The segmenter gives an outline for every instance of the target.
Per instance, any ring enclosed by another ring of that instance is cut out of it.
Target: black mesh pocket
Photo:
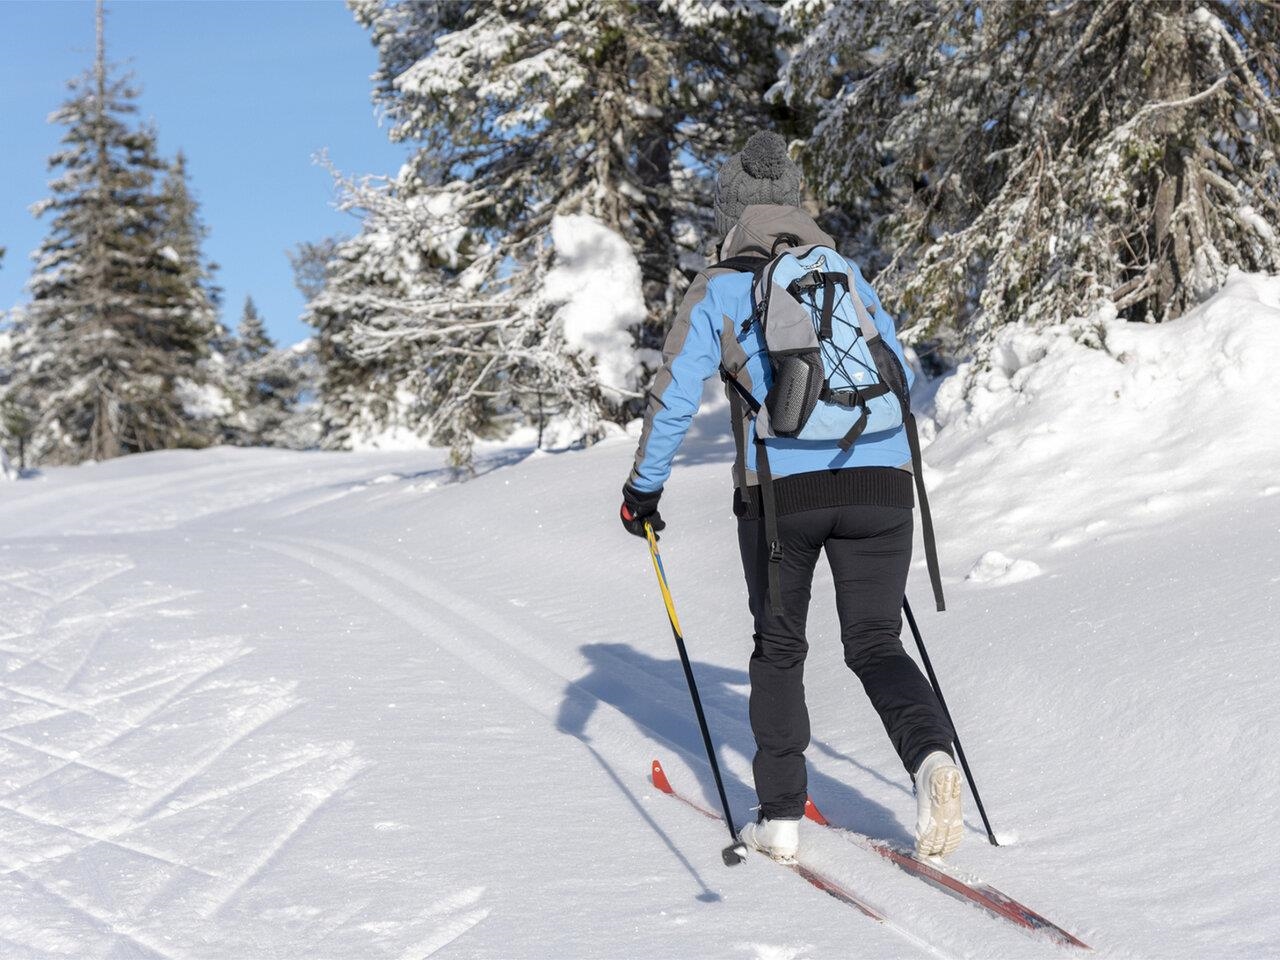
[[[910,408],[910,393],[905,371],[897,356],[882,338],[876,337],[867,343],[880,378],[899,399],[905,413]]]
[[[824,380],[822,362],[818,351],[805,351],[774,358],[773,368],[774,382],[765,399],[765,405],[768,411],[770,428],[774,435],[781,437],[793,436],[802,430],[817,404]]]

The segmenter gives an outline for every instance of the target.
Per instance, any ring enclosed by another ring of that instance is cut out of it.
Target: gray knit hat
[[[722,237],[728,233],[749,204],[774,204],[799,206],[802,201],[800,171],[788,156],[785,139],[775,132],[761,131],[752,135],[743,150],[729,159],[718,173],[714,211],[717,230]]]

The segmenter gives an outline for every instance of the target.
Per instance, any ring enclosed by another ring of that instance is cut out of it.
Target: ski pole
[[[747,855],[746,846],[739,839],[730,810],[713,743],[698,692],[695,678],[691,666],[660,556],[656,537],[650,524],[645,522],[645,530],[652,561],[680,657],[683,669],[720,799],[725,820],[733,842],[722,850],[722,858],[727,867],[743,862]]]
[[[999,846],[989,821],[968,763],[963,750],[954,724],[923,642],[922,637],[908,601],[903,597],[903,608],[927,673],[928,678],[952,731],[957,754],[972,792],[990,843],[994,846]]]

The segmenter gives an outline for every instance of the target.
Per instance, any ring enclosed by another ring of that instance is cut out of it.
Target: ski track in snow
[[[279,745],[265,764],[253,747],[255,738],[298,704],[289,684],[233,679],[227,670],[249,652],[234,637],[197,637],[165,651],[148,645],[144,661],[98,655],[108,635],[138,628],[145,615],[184,615],[171,605],[187,600],[192,592],[140,587],[131,601],[95,602],[91,592],[135,569],[124,555],[63,554],[46,548],[44,565],[8,563],[1,553],[0,600],[8,610],[19,594],[28,613],[5,637],[0,694],[0,889],[9,888],[8,902],[42,901],[57,919],[44,921],[45,936],[11,940],[30,955],[60,954],[69,941],[83,957],[125,952],[167,958],[185,954],[165,943],[168,928],[189,928],[192,907],[201,918],[215,917],[260,876],[320,809],[358,776],[363,764],[344,743]],[[222,762],[249,775],[215,785],[207,774]],[[110,884],[100,878],[102,862],[116,864]],[[233,812],[251,805],[255,816],[239,823]],[[165,744],[180,729],[183,739]],[[237,830],[253,833],[237,841]],[[193,733],[201,746],[191,751]]]
[[[369,767],[348,741],[308,739],[282,732],[302,703],[294,683],[252,673],[253,647],[237,633],[216,633],[224,618],[207,615],[213,591],[166,585],[149,578],[156,566],[133,555],[141,532],[169,530],[203,517],[269,505],[277,523],[366,490],[365,503],[397,499],[423,474],[418,456],[384,458],[377,471],[348,457],[313,458],[220,451],[201,457],[158,455],[168,467],[152,475],[117,475],[128,463],[55,473],[47,490],[36,484],[13,488],[19,495],[0,503],[0,528],[24,539],[0,542],[0,894],[19,912],[0,922],[0,957],[210,957],[279,955],[281,923],[300,955],[427,957],[449,947],[491,914],[478,885],[416,912],[386,911],[359,895],[337,910],[291,899],[283,906],[262,906],[316,825]],[[246,538],[215,521],[214,532],[179,538],[196,559],[211,550],[242,551]],[[388,461],[411,464],[408,470],[387,472]]]

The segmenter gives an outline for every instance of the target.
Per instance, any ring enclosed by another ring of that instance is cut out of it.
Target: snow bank
[[[561,305],[556,314],[570,347],[592,357],[602,386],[616,391],[635,391],[640,371],[629,328],[644,319],[645,311],[639,266],[626,240],[592,216],[574,215],[554,217],[551,230],[557,261],[545,280],[544,293],[549,302]]]
[[[936,439],[928,448],[926,477],[936,494],[935,512],[943,533],[961,526],[982,529],[993,545],[1015,554],[1024,547],[1070,544],[1169,519],[1222,502],[1262,496],[1280,472],[1280,395],[1272,384],[1280,365],[1280,278],[1235,273],[1212,299],[1177,321],[1151,326],[1122,322],[1112,314],[1094,318],[1106,349],[1081,346],[1068,326],[1035,331],[1013,325],[1000,333],[988,370],[965,365],[940,385],[932,402]]]

